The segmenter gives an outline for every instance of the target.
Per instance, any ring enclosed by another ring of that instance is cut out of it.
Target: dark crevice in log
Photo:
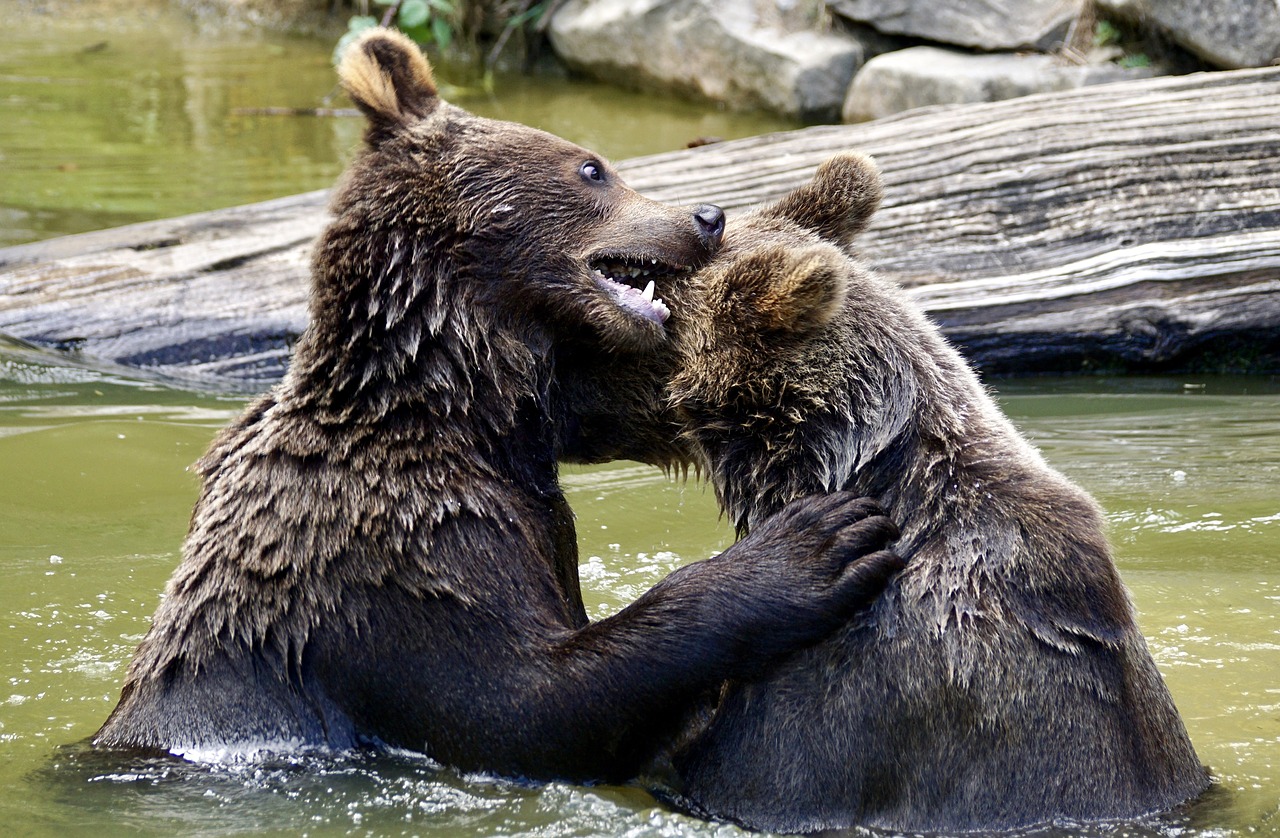
[[[229,271],[244,267],[263,258],[287,252],[300,247],[309,246],[311,238],[302,238],[282,244],[263,248],[250,253],[243,254],[213,262],[200,270],[205,273],[213,273]]]
[[[154,241],[145,242],[129,246],[131,249],[137,252],[143,252],[167,248],[182,244],[182,240],[175,238],[167,238]]]
[[[1015,338],[958,330],[950,334],[951,342],[963,353],[987,358],[982,370],[989,375],[1067,374],[1183,373],[1220,374],[1280,370],[1280,335],[1273,329],[1207,331],[1191,337],[1184,323],[1158,315],[1127,321],[1128,329],[1119,333],[1066,338],[1058,332],[1022,333]]]
[[[257,359],[251,366],[256,368],[262,365],[264,356],[273,356],[281,359],[278,365],[283,369],[283,360],[299,335],[291,332],[259,333],[248,334],[230,334],[194,339],[120,357],[117,362],[130,366],[147,367],[180,367],[188,365],[197,359],[205,364],[232,361],[249,357]]]

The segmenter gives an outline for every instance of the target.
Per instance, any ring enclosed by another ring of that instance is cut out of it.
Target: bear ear
[[[429,115],[436,108],[439,100],[430,65],[417,45],[403,33],[375,26],[368,30],[345,51],[338,69],[339,78],[344,89],[370,121],[369,140],[373,145],[389,131]]]
[[[755,251],[732,266],[730,280],[736,287],[730,292],[740,294],[743,301],[749,304],[765,329],[784,332],[805,333],[825,325],[830,321],[843,304],[847,293],[847,264],[844,255],[825,244],[795,249],[781,246]]]
[[[792,191],[766,212],[771,216],[786,218],[836,244],[846,248],[855,236],[866,228],[882,197],[882,185],[878,168],[870,157],[856,153],[844,153],[831,158],[821,165],[809,183]]]

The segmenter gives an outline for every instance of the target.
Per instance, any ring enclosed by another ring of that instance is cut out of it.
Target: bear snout
[[[695,208],[693,212],[694,218],[697,224],[700,238],[705,246],[710,250],[718,248],[722,241],[725,228],[725,216],[723,210],[716,205],[704,204]]]

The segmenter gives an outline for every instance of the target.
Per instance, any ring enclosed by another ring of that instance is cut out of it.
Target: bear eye
[[[580,175],[585,179],[597,182],[604,182],[604,175],[599,164],[594,161],[586,161],[580,168]]]

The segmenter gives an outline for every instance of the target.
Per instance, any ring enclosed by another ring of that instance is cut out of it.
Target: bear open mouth
[[[601,256],[590,259],[588,263],[598,284],[613,297],[619,306],[640,316],[662,325],[670,317],[670,310],[661,298],[654,297],[658,283],[689,271],[689,267],[669,264],[655,257],[617,256]]]

